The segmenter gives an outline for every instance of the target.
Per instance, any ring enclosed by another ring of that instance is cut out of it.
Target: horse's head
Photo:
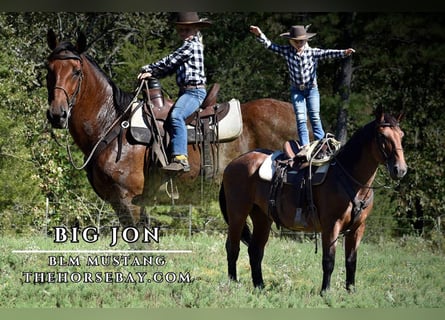
[[[48,57],[47,70],[47,84],[49,108],[47,112],[47,117],[53,127],[58,128],[62,128],[67,127],[71,109],[75,105],[77,96],[79,94],[83,75],[82,70],[82,62],[81,53],[86,49],[86,39],[84,35],[80,33],[76,45],[66,42],[59,43],[54,32],[50,29],[47,35],[48,45],[52,52]]]
[[[401,179],[407,173],[407,165],[405,161],[403,148],[402,145],[402,139],[404,135],[403,131],[399,128],[399,122],[401,121],[402,115],[400,115],[396,118],[393,117],[384,113],[382,107],[378,107],[376,110],[376,148],[377,156],[381,163],[385,164],[390,174],[391,178],[396,179]]]

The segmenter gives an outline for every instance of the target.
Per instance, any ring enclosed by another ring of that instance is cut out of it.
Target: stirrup
[[[170,163],[171,164],[165,165],[167,166],[162,167],[162,170],[169,171],[180,171],[189,172],[190,170],[190,166],[187,159],[179,159],[176,157],[174,157]]]

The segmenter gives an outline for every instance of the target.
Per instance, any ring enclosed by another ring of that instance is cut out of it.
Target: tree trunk
[[[337,117],[336,138],[343,144],[347,141],[347,127],[348,109],[352,75],[353,71],[352,62],[352,56],[342,59],[341,68],[334,90],[336,92],[341,96],[341,103],[338,112]],[[347,13],[341,15],[342,23],[341,25],[344,26],[344,38],[343,47],[344,49],[354,47],[352,46],[353,38],[352,31],[356,13]]]

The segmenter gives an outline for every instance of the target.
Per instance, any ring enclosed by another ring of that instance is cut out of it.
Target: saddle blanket
[[[276,170],[275,161],[278,157],[284,154],[282,151],[275,151],[267,157],[264,161],[260,167],[259,172],[259,174],[260,178],[266,181],[267,181],[271,182]]]
[[[134,139],[138,142],[146,144],[150,143],[152,135],[152,131],[148,128],[143,112],[143,107],[144,101],[138,101],[134,102],[131,108],[130,123],[129,122],[130,128],[130,132]]]
[[[259,169],[259,174],[260,178],[266,181],[271,182],[276,170],[276,164],[275,160],[285,155],[284,152],[278,150],[269,155],[261,165]],[[316,168],[312,175],[312,185],[316,186],[322,184],[327,174],[328,170],[330,166],[330,162],[328,162],[323,165],[314,168]],[[298,175],[299,171],[293,170],[287,170],[287,175],[286,182],[291,184],[295,181],[295,177],[303,177],[303,175]],[[307,167],[300,170],[308,170],[309,167]]]
[[[235,99],[232,99],[228,102],[229,106],[229,110],[226,116],[216,123],[210,122],[210,130],[214,132],[214,136],[218,138],[218,142],[227,142],[232,141],[239,137],[242,133],[243,125],[240,104],[239,100]],[[141,143],[148,144],[150,143],[152,135],[151,129],[147,125],[143,110],[143,101],[133,103],[129,124],[131,134],[136,141]],[[186,125],[190,136],[190,132],[194,133],[195,129],[192,125]],[[188,138],[188,143],[195,143],[193,136]],[[218,130],[216,133],[216,127]]]
[[[232,141],[238,138],[242,133],[243,125],[240,104],[239,100],[235,99],[232,99],[226,103],[230,104],[229,105],[229,110],[226,116],[220,120],[216,124],[212,121],[210,122],[209,129],[214,133],[215,139],[217,136],[219,142],[223,143]],[[200,142],[200,139],[196,137],[194,133],[195,127],[187,124],[188,133],[188,143],[193,143]]]

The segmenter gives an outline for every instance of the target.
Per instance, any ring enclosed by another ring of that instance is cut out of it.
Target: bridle
[[[385,166],[388,167],[390,159],[393,157],[397,150],[398,151],[403,151],[402,147],[398,148],[394,146],[393,147],[390,154],[388,154],[384,147],[386,145],[386,141],[388,140],[384,134],[379,132],[376,136],[376,143],[378,147],[379,151],[383,157]],[[393,124],[392,124],[388,122],[382,122],[378,124],[377,123],[376,129],[381,128],[389,127],[390,128],[399,127],[399,123]]]
[[[54,86],[54,90],[58,89],[63,91],[65,95],[67,103],[68,109],[66,117],[65,126],[65,128],[68,128],[68,124],[72,109],[74,107],[76,100],[78,94],[79,94],[83,78],[83,76],[82,67],[79,72],[80,72],[78,79],[77,86],[70,98],[70,96],[65,88],[61,86]],[[80,56],[72,55],[61,55],[59,54],[52,57],[52,60],[77,60],[80,62],[81,66],[83,66],[83,62]]]
[[[98,140],[92,149],[89,155],[81,166],[76,166],[73,159],[69,144],[66,146],[70,161],[74,168],[78,170],[81,170],[85,168],[92,158],[99,145],[118,123],[122,119],[123,115],[127,113],[130,109],[132,105],[136,102],[139,94],[143,86],[146,81],[141,81],[138,87],[135,91],[135,95],[122,114],[118,117]],[[76,102],[77,95],[79,94],[83,77],[82,68],[80,70],[79,78],[76,89],[70,97],[66,89],[61,86],[54,86],[54,90],[57,89],[64,91],[68,106],[68,110],[65,125],[66,123],[65,129],[69,129],[68,125],[71,112]],[[82,58],[79,56],[73,54],[69,55],[64,55],[58,54],[51,57],[51,60],[67,60],[72,59],[80,61],[81,66],[83,66]]]

